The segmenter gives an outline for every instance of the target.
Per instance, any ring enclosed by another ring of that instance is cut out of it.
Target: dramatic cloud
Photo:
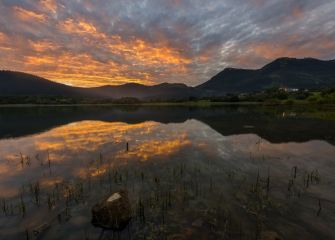
[[[1,0],[0,5],[0,68],[33,73],[61,83],[79,86],[96,86],[110,84],[121,84],[131,82],[150,84],[165,82],[183,82],[189,85],[196,85],[205,81],[227,66],[245,68],[257,68],[278,57],[315,57],[323,59],[335,59],[335,2],[331,0],[213,0],[206,1],[196,0],[113,0]]]

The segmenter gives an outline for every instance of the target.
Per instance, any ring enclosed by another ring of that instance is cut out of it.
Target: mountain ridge
[[[209,80],[198,86],[196,88],[206,91],[208,94],[221,95],[229,93],[236,93],[258,91],[263,90],[267,88],[274,87],[305,88],[314,88],[335,86],[335,60],[321,60],[313,58],[305,58],[301,59],[284,57],[275,60],[258,69],[247,69],[227,68],[217,74]]]
[[[196,90],[182,83],[163,83],[149,86],[136,83],[127,83],[120,85],[107,85],[88,88],[78,87],[74,87],[59,83],[34,75],[26,73],[4,70],[0,70],[0,96],[53,96],[76,97],[108,98],[119,99],[117,98],[132,97],[142,99],[150,98],[151,99],[159,98],[163,99],[168,98],[176,98],[176,99],[193,95]]]
[[[307,88],[335,87],[335,60],[321,60],[313,58],[306,58],[300,59],[283,57],[275,60],[258,69],[242,69],[229,67],[220,72],[207,81],[195,87],[190,87],[183,83],[162,83],[148,86],[137,83],[127,83],[120,85],[107,85],[89,88],[75,87],[52,81],[42,77],[27,73],[4,70],[0,70],[0,96],[54,96],[77,97],[104,98],[110,98],[115,99],[129,97],[144,99],[186,99],[192,97],[215,96],[222,96],[229,93],[238,93],[260,91],[272,87]]]

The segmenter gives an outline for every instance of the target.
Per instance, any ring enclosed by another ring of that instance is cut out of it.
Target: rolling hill
[[[150,86],[132,83],[115,86],[110,86],[112,85],[98,87],[88,88],[73,87],[55,82],[33,75],[20,72],[4,71],[0,71],[0,96],[54,96],[75,97],[108,98],[117,99],[125,97],[132,97],[140,99],[173,99],[186,98],[193,95],[197,90],[184,84],[174,84],[166,83]]]
[[[76,88],[69,86],[57,83],[37,76],[25,73],[20,72],[4,71],[0,71],[0,95],[3,96],[33,96],[37,95],[41,96],[58,95],[69,96],[78,94],[77,90],[80,88]]]

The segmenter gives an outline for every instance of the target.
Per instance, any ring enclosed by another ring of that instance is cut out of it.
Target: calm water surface
[[[133,218],[126,230],[114,235],[115,239],[205,239],[261,239],[267,231],[278,235],[283,239],[335,239],[335,113],[333,109],[321,110],[309,109],[301,110],[282,108],[236,107],[189,108],[183,107],[33,107],[29,108],[0,108],[0,239],[98,239],[101,230],[91,226],[91,208],[99,199],[121,189],[127,189],[132,206]],[[113,233],[107,233],[104,239],[113,239]]]

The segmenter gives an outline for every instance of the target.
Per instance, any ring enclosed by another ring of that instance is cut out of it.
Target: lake
[[[270,237],[276,236],[282,239],[335,239],[335,110],[303,107],[274,107],[248,106],[200,107],[126,106],[121,107],[93,106],[52,107],[0,107],[0,239],[99,239],[101,230],[91,225],[91,208],[96,202],[116,191],[127,190],[132,209],[132,220],[123,232],[106,232],[103,239],[275,239]]]

